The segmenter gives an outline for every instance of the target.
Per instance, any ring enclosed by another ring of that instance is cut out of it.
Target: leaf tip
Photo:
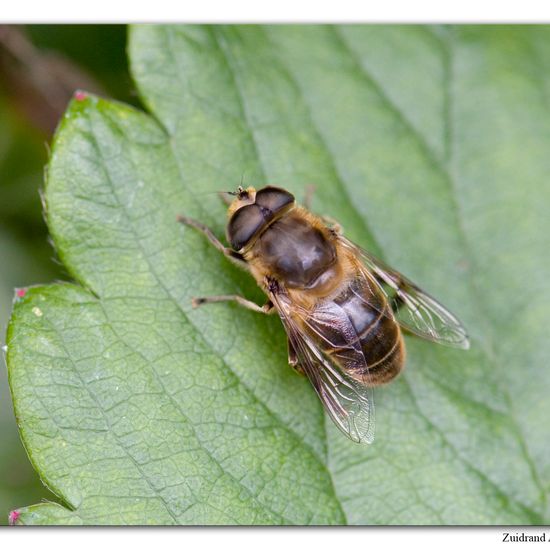
[[[78,89],[73,92],[72,98],[66,111],[65,112],[65,118],[71,118],[72,114],[75,114],[79,112],[84,111],[91,105],[95,104],[98,98],[94,94],[84,90]]]
[[[78,89],[74,92],[73,97],[75,100],[76,101],[81,102],[88,98],[88,94],[89,95],[86,91]]]
[[[18,520],[20,516],[20,512],[17,510],[13,510],[9,513],[8,518],[9,525],[15,525]]]
[[[17,288],[16,287],[15,292],[17,298],[22,298],[26,295],[27,291],[27,288]]]

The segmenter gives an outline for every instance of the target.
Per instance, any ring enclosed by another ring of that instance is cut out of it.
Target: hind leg
[[[302,375],[305,374],[300,364],[299,363],[297,355],[295,349],[290,340],[287,337],[288,353],[288,362],[291,367],[298,373]]]

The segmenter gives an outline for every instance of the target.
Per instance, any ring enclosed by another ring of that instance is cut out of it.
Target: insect
[[[212,296],[192,299],[194,307],[213,302],[234,301],[251,310],[267,314],[278,312],[288,336],[288,363],[309,379],[327,412],[340,430],[357,443],[372,443],[374,436],[374,410],[373,387],[389,382],[402,371],[406,359],[402,329],[431,341],[465,349],[469,347],[468,335],[459,320],[438,302],[409,280],[345,238],[339,225],[319,216],[296,204],[294,196],[285,189],[269,186],[260,189],[239,187],[229,205],[226,235],[232,248],[225,247],[205,224],[180,215],[179,221],[202,232],[214,246],[232,261],[249,271],[269,298],[263,307],[238,295]]]

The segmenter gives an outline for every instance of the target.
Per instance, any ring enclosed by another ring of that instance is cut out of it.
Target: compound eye
[[[261,207],[254,204],[243,207],[236,211],[229,221],[227,228],[227,237],[233,249],[237,251],[244,247],[261,228],[265,222],[265,217]]]
[[[267,186],[257,191],[255,198],[255,203],[261,207],[268,210],[275,215],[280,210],[290,204],[294,203],[295,197],[290,193],[283,189],[271,186]]]

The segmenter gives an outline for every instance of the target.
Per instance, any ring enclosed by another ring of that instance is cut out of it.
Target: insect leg
[[[326,225],[330,227],[330,229],[336,233],[336,234],[341,235],[343,234],[343,227],[334,219],[330,217],[326,216],[322,216],[322,220],[324,221]]]
[[[258,306],[257,304],[238,295],[220,295],[218,296],[213,296],[193,298],[192,303],[193,308],[196,308],[202,305],[209,303],[232,301],[236,302],[243,307],[259,313],[270,314],[275,310],[270,300],[262,306]]]
[[[297,372],[305,376],[305,374],[300,364],[299,364],[296,352],[289,338],[287,338],[288,350],[288,361],[290,366]]]
[[[232,203],[233,199],[228,196],[228,192],[220,191],[222,192],[218,192],[218,195],[227,207],[228,206]]]
[[[305,195],[304,194],[303,204],[306,209],[310,210],[312,201],[315,191],[315,186],[311,184],[306,186]],[[322,218],[326,225],[329,226],[332,231],[339,235],[343,234],[343,229],[341,225],[337,221],[330,217],[322,216]]]
[[[305,208],[309,210],[311,209],[311,205],[315,191],[315,186],[312,184],[310,184],[306,186],[303,200],[303,204]]]
[[[297,365],[298,361],[297,355],[295,350],[289,338],[287,338],[288,352],[288,362],[290,366],[294,367]]]
[[[212,245],[229,259],[241,267],[248,269],[247,263],[239,253],[225,246],[221,243],[207,226],[196,220],[184,216],[178,215],[177,217],[177,221],[185,225],[187,225],[203,233]]]

